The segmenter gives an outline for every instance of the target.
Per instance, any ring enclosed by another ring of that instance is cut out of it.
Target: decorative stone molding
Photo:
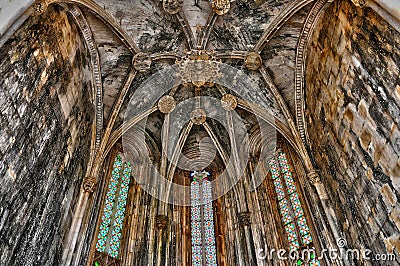
[[[89,177],[84,180],[83,187],[84,191],[89,193],[93,193],[97,186],[97,182],[96,178],[92,177]]]
[[[86,19],[81,11],[78,6],[74,5],[70,9],[70,13],[72,14],[76,21],[83,35],[86,44],[89,50],[92,68],[92,76],[93,88],[92,86],[93,101],[96,107],[96,113],[95,117],[96,121],[96,140],[95,144],[97,149],[99,146],[101,141],[103,126],[103,88],[101,74],[101,69],[100,58],[98,52],[97,46],[93,37],[91,29]]]
[[[251,212],[242,212],[238,214],[238,217],[239,223],[242,227],[249,226],[251,224],[250,213]]]
[[[182,9],[183,4],[183,0],[163,0],[163,8],[166,13],[173,15],[179,13]]]
[[[194,124],[199,125],[204,124],[202,123],[206,122],[206,114],[204,110],[200,108],[193,110],[191,114],[191,120]]]
[[[165,94],[158,102],[158,108],[162,113],[167,114],[172,112],[176,106],[176,102],[174,98],[172,96],[166,95]]]
[[[132,62],[133,66],[136,70],[140,72],[144,72],[150,69],[152,61],[151,56],[145,53],[138,53],[133,57]]]
[[[355,6],[359,7],[363,7],[365,4],[365,0],[351,0]]]
[[[168,221],[168,217],[164,215],[157,215],[156,218],[156,227],[161,230],[163,230],[166,226]]]
[[[259,69],[262,63],[262,59],[260,55],[256,52],[249,52],[246,56],[244,63],[246,67],[250,70],[254,70],[254,71]]]
[[[304,81],[303,80],[305,76],[306,62],[306,58],[308,43],[312,35],[315,25],[323,10],[325,4],[328,0],[318,0],[313,6],[307,17],[298,42],[297,46],[295,68],[295,98],[296,120],[296,124],[297,128],[300,133],[301,138],[304,144],[308,144],[307,129],[305,114],[305,101],[304,97],[305,93]]]
[[[237,99],[234,95],[230,94],[226,94],[222,96],[221,100],[221,104],[223,108],[227,111],[229,111],[234,110],[237,106]]]

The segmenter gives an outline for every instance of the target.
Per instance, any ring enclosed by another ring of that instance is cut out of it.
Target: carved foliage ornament
[[[226,94],[222,96],[221,100],[221,104],[224,109],[228,111],[234,110],[237,106],[237,99],[234,95],[230,94]]]
[[[230,0],[211,0],[211,5],[214,12],[218,15],[223,15],[227,13],[229,11],[230,7]]]
[[[176,102],[174,98],[172,96],[166,95],[165,94],[158,102],[158,108],[160,111],[161,112],[165,114],[170,113],[173,111],[176,106]]]
[[[180,62],[176,62],[180,64],[179,68],[179,72],[176,74],[182,79],[182,83],[191,83],[197,87],[203,86],[207,83],[212,83],[216,78],[221,77],[218,64],[214,59],[212,54],[202,50],[195,50],[188,53],[186,57]]]
[[[183,4],[183,0],[163,0],[163,7],[165,11],[166,12],[172,15],[175,14],[179,13],[181,11]]]
[[[260,55],[256,52],[250,52],[246,55],[245,62],[244,61],[245,65],[249,70],[258,70],[260,67],[262,63],[262,60]]]
[[[206,122],[206,114],[204,110],[200,108],[196,109],[191,112],[191,120],[194,124],[199,125],[204,124],[202,123]]]
[[[93,193],[96,188],[97,182],[97,180],[96,179],[92,177],[89,177],[84,180],[83,187],[84,191],[89,193]]]

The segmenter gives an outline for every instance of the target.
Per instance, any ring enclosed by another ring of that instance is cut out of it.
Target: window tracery
[[[118,154],[115,158],[107,192],[98,236],[95,248],[98,254],[95,259],[94,265],[103,265],[98,262],[106,259],[106,261],[113,261],[119,257],[121,242],[122,232],[128,195],[129,186],[131,171],[132,171],[130,162],[126,162],[121,154]],[[110,265],[105,262],[105,265]],[[105,259],[103,255],[107,257]]]
[[[292,173],[291,168],[285,153],[282,151],[278,151],[274,159],[273,157],[269,162],[269,169],[271,173],[278,202],[280,214],[288,242],[290,250],[299,250],[305,248],[314,248],[311,234],[299,196],[298,192]],[[321,265],[314,255],[310,258],[297,259],[297,265]]]
[[[216,244],[214,230],[214,222],[212,200],[212,193],[211,182],[207,179],[210,173],[203,171],[200,173],[196,171],[191,173],[192,180],[191,185],[191,223],[192,245],[192,265],[199,266],[205,265],[216,266],[217,264]]]

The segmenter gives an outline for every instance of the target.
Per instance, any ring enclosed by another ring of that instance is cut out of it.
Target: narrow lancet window
[[[281,217],[289,245],[290,250],[298,250],[301,248],[313,248],[313,240],[310,231],[299,196],[298,192],[286,154],[282,151],[279,151],[274,158],[269,161],[269,168],[271,173],[278,202]],[[314,254],[312,258],[307,258],[307,265],[320,265]],[[298,265],[304,265],[303,260],[297,260]]]
[[[121,242],[122,231],[128,194],[131,171],[131,166],[129,162],[124,162],[123,157],[119,153],[115,159],[107,193],[99,232],[96,247],[96,251],[107,255],[113,258],[118,258]]]
[[[216,249],[216,245],[214,229],[214,220],[212,202],[212,192],[211,183],[208,179],[209,173],[205,171],[199,172],[195,171],[191,173],[192,180],[191,185],[191,222],[192,244],[192,265],[197,266],[208,265],[213,266],[217,266]]]

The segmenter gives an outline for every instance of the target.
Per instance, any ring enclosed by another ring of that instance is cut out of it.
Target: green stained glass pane
[[[303,235],[302,238],[302,242],[304,245],[308,245],[309,244],[312,242],[312,238],[310,234],[305,234],[307,235]]]
[[[131,164],[127,162],[125,163],[122,162],[123,159],[121,155],[117,155],[114,162],[104,207],[103,212],[102,221],[96,245],[96,250],[100,252],[109,254],[112,257],[117,258],[120,245],[120,241],[122,234],[122,228],[123,224],[130,179],[131,171]]]
[[[285,196],[284,189],[282,184],[279,178],[278,178],[274,180],[275,191],[276,191],[278,199],[279,200],[283,199]]]
[[[269,168],[273,179],[275,179],[279,177],[280,173],[279,169],[278,164],[275,159],[271,159],[269,163]]]
[[[122,181],[120,184],[120,188],[118,200],[117,205],[117,211],[114,220],[112,235],[110,244],[110,248],[109,255],[117,259],[120,245],[120,241],[124,218],[126,204],[129,184],[131,171],[131,167],[126,163],[124,166],[124,172],[122,176]]]

